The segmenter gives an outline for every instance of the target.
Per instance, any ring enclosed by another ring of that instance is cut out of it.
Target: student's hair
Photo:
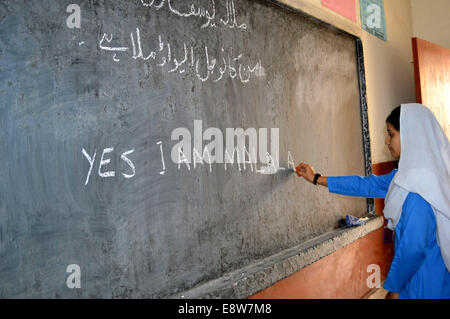
[[[400,131],[400,118],[401,106],[398,106],[393,110],[387,118],[386,121],[386,123],[390,123],[397,131]]]

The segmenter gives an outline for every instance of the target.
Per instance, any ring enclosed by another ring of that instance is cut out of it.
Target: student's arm
[[[385,197],[391,181],[396,172],[394,170],[391,174],[379,176],[371,175],[366,177],[356,176],[348,176],[332,177],[320,176],[317,184],[328,187],[329,192],[348,196],[377,198],[383,198]],[[304,178],[312,183],[316,172],[310,165],[302,163],[296,168],[297,175]]]
[[[328,184],[328,188],[330,192],[342,195],[358,197],[377,198],[385,198],[391,181],[393,176],[392,174],[377,176],[373,174],[369,176],[347,176],[329,177],[327,178]]]

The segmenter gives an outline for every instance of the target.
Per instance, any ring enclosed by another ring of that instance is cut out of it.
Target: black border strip
[[[361,118],[364,157],[365,161],[365,171],[367,177],[372,174],[371,148],[370,141],[369,125],[366,92],[365,68],[364,63],[364,55],[362,42],[360,38],[355,39],[356,48],[356,52],[358,68],[358,75],[360,96]],[[367,204],[368,214],[375,215],[374,199],[368,197]]]

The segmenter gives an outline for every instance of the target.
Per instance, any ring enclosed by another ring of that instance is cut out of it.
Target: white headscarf
[[[422,104],[401,104],[400,121],[401,155],[398,170],[391,183],[385,201],[384,215],[388,220],[388,228],[394,230],[401,216],[403,203],[409,192],[417,193],[432,206],[436,218],[437,228],[437,239],[446,268],[450,272],[450,143],[439,123],[431,111]]]

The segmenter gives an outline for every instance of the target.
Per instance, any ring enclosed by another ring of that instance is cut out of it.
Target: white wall
[[[384,0],[385,8],[387,35],[387,42],[383,41],[364,31],[362,37],[365,53],[366,75],[368,90],[367,90],[369,114],[369,124],[371,139],[372,163],[386,162],[393,159],[384,143],[386,132],[385,120],[393,108],[403,103],[416,102],[412,45],[412,25],[409,0]]]
[[[445,47],[450,48],[450,0],[411,0],[411,10],[413,25],[413,36],[418,37],[423,39]]]

